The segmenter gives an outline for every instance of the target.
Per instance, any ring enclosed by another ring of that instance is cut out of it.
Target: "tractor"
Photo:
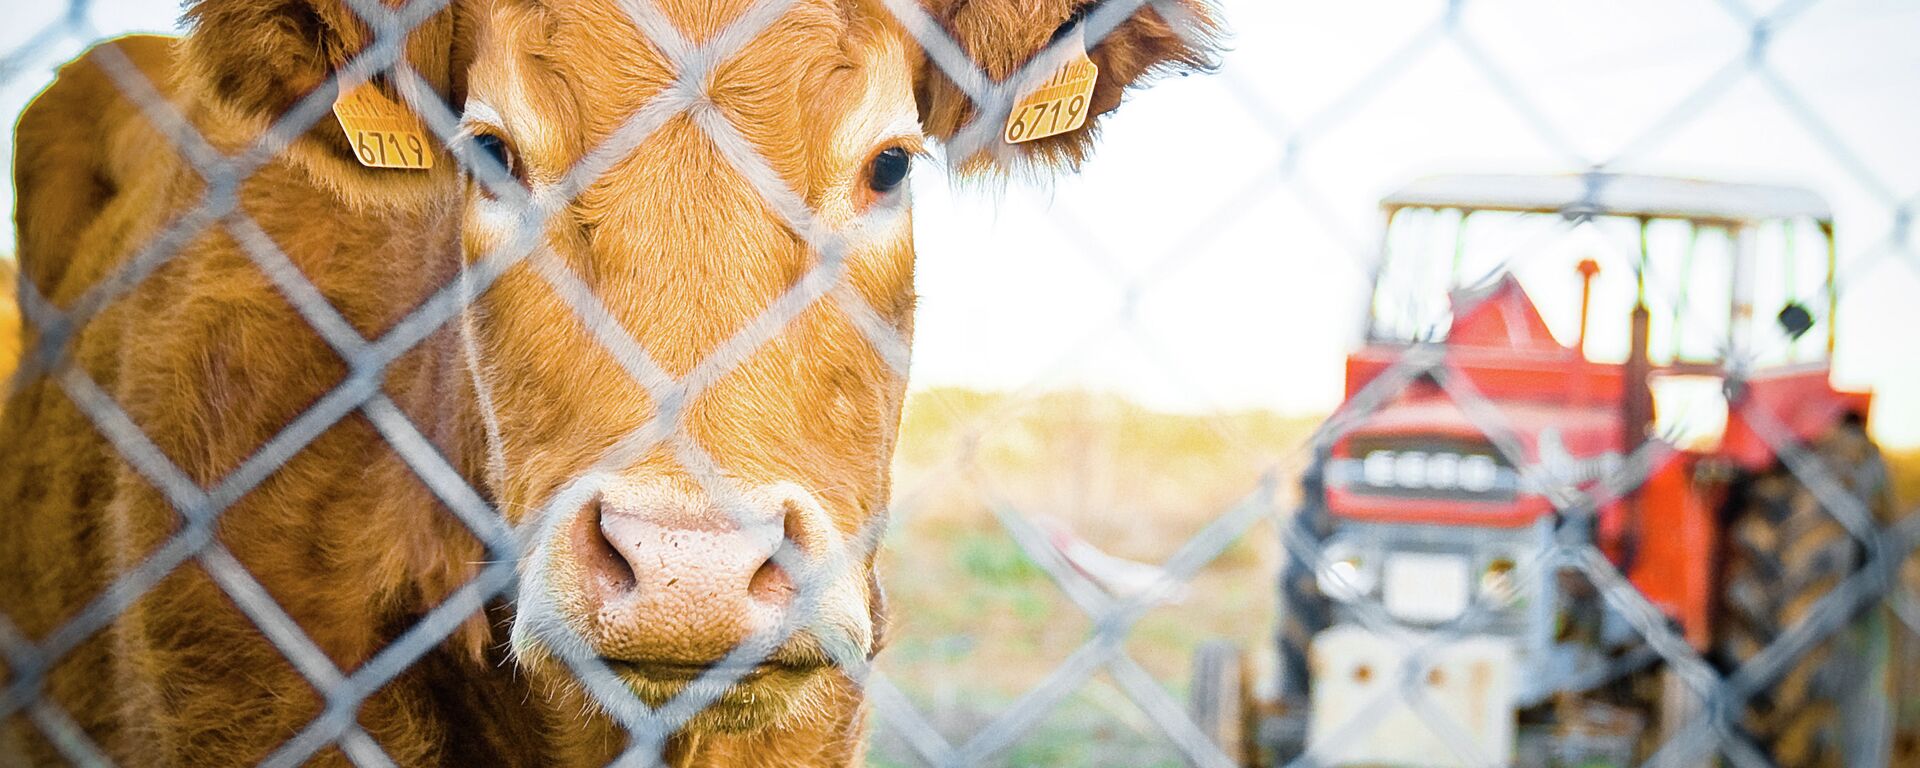
[[[1729,719],[1740,744],[1780,767],[1866,765],[1884,761],[1892,727],[1884,617],[1867,603],[1835,607],[1820,599],[1864,567],[1891,506],[1887,470],[1867,432],[1872,397],[1830,383],[1837,310],[1833,216],[1822,197],[1802,189],[1593,172],[1566,176],[1451,176],[1422,179],[1383,199],[1384,231],[1361,348],[1346,359],[1346,402],[1304,473],[1299,510],[1283,525],[1277,631],[1265,666],[1223,641],[1203,645],[1195,659],[1191,714],[1225,752],[1243,765],[1638,766],[1711,706],[1738,706]],[[1819,611],[1799,652],[1733,704],[1702,695]],[[1861,503],[1832,510],[1836,491]],[[1823,494],[1805,474],[1833,480]]]

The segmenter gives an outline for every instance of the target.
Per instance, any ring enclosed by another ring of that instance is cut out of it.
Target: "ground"
[[[1200,528],[1257,488],[1269,470],[1278,477],[1277,510],[1290,508],[1302,459],[1297,450],[1319,420],[1253,411],[1198,417],[1154,413],[1112,397],[1088,394],[1049,394],[1026,398],[955,390],[929,390],[910,399],[896,463],[896,520],[880,562],[897,621],[881,666],[942,734],[956,744],[978,732],[1088,640],[1093,624],[1018,547],[997,522],[994,510],[1063,519],[1084,537],[1112,554],[1155,563],[1163,560]],[[1263,643],[1271,627],[1276,534],[1270,519],[1255,526],[1197,577],[1187,600],[1152,612],[1130,637],[1126,650],[1184,706],[1191,652],[1201,641],[1223,636],[1247,645]],[[1113,681],[1098,674],[993,764],[1011,766],[1182,766],[1178,753]],[[1920,504],[1920,450],[1889,453],[1904,510]],[[921,765],[904,742],[877,726],[870,763],[887,768]]]
[[[896,519],[880,564],[897,622],[881,666],[949,740],[959,742],[975,734],[1088,640],[1094,622],[1026,558],[994,516],[1000,512],[1059,519],[1108,553],[1141,561],[1160,563],[1210,521],[1261,488],[1263,473],[1276,477],[1275,510],[1291,505],[1302,459],[1297,450],[1319,420],[1248,411],[1200,417],[1153,413],[1110,396],[1052,393],[1031,398],[931,389],[909,401],[896,464]],[[1276,529],[1264,519],[1199,574],[1185,600],[1147,615],[1125,648],[1184,707],[1190,653],[1203,641],[1221,636],[1253,644],[1269,631]],[[1178,766],[1178,753],[1104,673],[1080,689],[997,762],[1003,765]],[[878,728],[871,763],[877,766],[918,766],[905,744]]]

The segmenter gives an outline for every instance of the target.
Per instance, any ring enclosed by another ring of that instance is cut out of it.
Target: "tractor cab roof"
[[[1435,176],[1418,179],[1382,199],[1381,205],[1389,211],[1405,208],[1450,208],[1535,213],[1584,214],[1689,219],[1741,226],[1763,220],[1806,217],[1825,222],[1831,220],[1831,208],[1821,196],[1801,187],[1729,183],[1631,174],[1589,173],[1573,175],[1504,175],[1488,174]]]

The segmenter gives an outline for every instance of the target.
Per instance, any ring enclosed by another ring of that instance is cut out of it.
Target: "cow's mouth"
[[[790,712],[808,710],[806,702],[821,696],[832,665],[810,660],[770,660],[753,665],[727,666],[720,663],[707,664],[602,658],[603,662],[650,707],[663,707],[677,700],[698,707],[688,727],[701,730],[740,731],[762,728],[783,721]]]
[[[612,670],[624,678],[639,678],[652,682],[685,684],[704,677],[714,681],[733,681],[737,684],[754,683],[770,677],[791,675],[802,676],[822,670],[827,664],[810,661],[770,660],[750,665],[729,665],[722,662],[702,664],[671,661],[627,660],[603,658],[603,662]]]

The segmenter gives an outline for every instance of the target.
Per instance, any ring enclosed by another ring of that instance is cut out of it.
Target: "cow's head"
[[[295,145],[291,156],[355,206],[455,206],[466,264],[480,265],[531,231],[535,254],[490,285],[463,322],[488,439],[474,441],[486,487],[528,543],[513,633],[518,659],[536,677],[567,680],[563,651],[599,657],[654,705],[743,645],[751,668],[693,726],[741,729],[779,722],[842,687],[835,661],[872,655],[882,620],[870,548],[886,506],[890,458],[905,387],[903,345],[911,337],[914,290],[907,172],[933,142],[949,141],[980,113],[962,88],[934,64],[891,7],[924,9],[906,20],[940,25],[991,78],[1006,78],[1078,20],[1101,17],[1096,0],[794,0],[772,14],[748,0],[455,0],[409,35],[407,62],[461,118],[460,154],[480,171],[463,175],[448,154],[432,173],[361,168],[329,117]],[[369,44],[368,29],[332,0],[201,0],[189,59],[230,107],[255,116],[277,116]],[[1113,31],[1090,50],[1100,70],[1087,128],[1009,149],[995,124],[979,132],[1001,164],[1037,168],[1076,164],[1086,153],[1099,115],[1119,105],[1123,89],[1156,72],[1206,66],[1211,22],[1205,0],[1110,1],[1138,10],[1111,13]],[[403,77],[379,84],[396,95]]]

